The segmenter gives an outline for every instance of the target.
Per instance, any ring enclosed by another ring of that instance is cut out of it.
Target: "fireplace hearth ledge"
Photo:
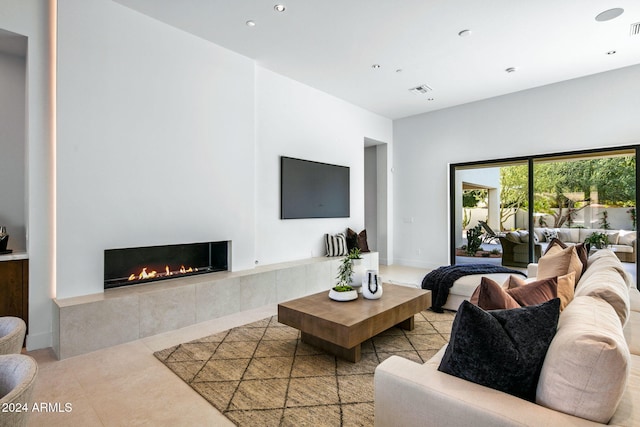
[[[254,269],[235,272],[216,272],[106,290],[102,293],[54,300],[54,350],[59,360],[177,329],[231,314],[297,298],[331,288],[334,284],[341,258],[315,257],[301,260],[261,266]],[[363,264],[368,269],[378,269],[378,252],[363,253]]]

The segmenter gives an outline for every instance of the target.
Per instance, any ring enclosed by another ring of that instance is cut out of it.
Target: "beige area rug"
[[[447,342],[454,314],[425,311],[415,315],[415,330],[407,331],[394,327],[362,344],[362,360],[354,364],[335,357],[300,341],[300,331],[277,322],[276,316],[166,349],[155,353],[157,358],[234,423],[239,426],[373,426],[374,406],[373,373],[378,364],[392,355],[397,355],[419,362],[425,362]]]

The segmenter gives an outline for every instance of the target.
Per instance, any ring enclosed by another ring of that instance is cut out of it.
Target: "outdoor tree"
[[[635,156],[619,156],[614,157],[560,161],[539,162],[534,165],[534,212],[543,213],[553,218],[553,227],[560,227],[566,224],[571,226],[576,213],[595,202],[592,198],[592,193],[598,195],[598,203],[610,206],[635,206]],[[500,214],[501,228],[504,229],[504,222],[512,216],[520,209],[528,209],[527,191],[528,173],[527,165],[501,167],[501,210]]]
[[[527,165],[519,165],[515,166],[500,167],[500,198],[501,202],[500,209],[500,227],[501,231],[505,230],[505,222],[516,214],[520,210],[526,210],[528,207],[528,193],[527,189],[528,173]]]
[[[482,202],[486,202],[488,195],[487,189],[474,189],[472,190],[463,190],[462,195],[463,215],[462,224],[462,228],[465,229],[469,224],[471,220],[471,209],[476,207]]]

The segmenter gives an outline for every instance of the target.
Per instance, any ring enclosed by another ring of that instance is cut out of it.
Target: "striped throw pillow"
[[[348,255],[348,252],[346,240],[344,233],[340,233],[336,235],[325,234],[325,244],[326,248],[327,256],[331,257],[338,256],[344,256]]]

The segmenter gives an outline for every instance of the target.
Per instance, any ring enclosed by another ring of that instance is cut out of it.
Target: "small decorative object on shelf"
[[[354,300],[358,298],[358,294],[356,290],[352,287],[348,285],[338,285],[331,289],[329,293],[329,297],[333,300],[338,301],[349,301]]]
[[[367,299],[378,299],[382,297],[383,291],[382,286],[381,279],[376,270],[367,270],[362,285],[362,289],[363,297]]]
[[[6,231],[6,227],[4,226],[0,226],[0,254],[9,252],[11,251],[7,251],[7,246],[9,238],[9,236]]]

